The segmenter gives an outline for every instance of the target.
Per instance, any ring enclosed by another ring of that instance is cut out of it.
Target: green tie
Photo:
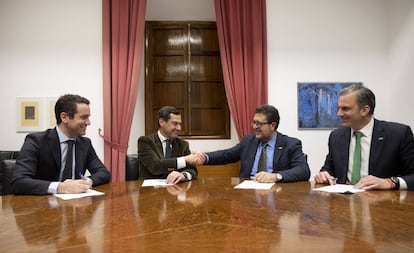
[[[355,140],[355,147],[354,151],[353,160],[352,175],[351,184],[353,185],[359,182],[360,178],[361,162],[361,139],[362,133],[358,131],[355,131],[354,134],[356,139]]]

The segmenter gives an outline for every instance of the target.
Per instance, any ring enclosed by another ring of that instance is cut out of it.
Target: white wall
[[[413,83],[414,77],[414,7],[414,1],[410,0],[400,0],[399,4],[395,4],[391,1],[387,2],[388,15],[388,31],[387,38],[388,46],[387,48],[388,52],[390,77],[389,81],[386,85],[390,100],[388,105],[391,109],[387,119],[394,121],[401,122],[408,124],[413,128],[414,126],[414,117],[412,117],[412,113],[414,106],[414,101],[413,97],[414,93]]]
[[[267,4],[269,69],[269,103],[279,108],[281,115],[280,132],[300,138],[307,154],[313,175],[321,166],[327,151],[328,130],[297,130],[297,82],[314,81],[361,81],[376,93],[377,99],[376,117],[414,125],[410,112],[414,105],[411,84],[413,79],[414,48],[414,1],[408,0],[268,0]],[[57,96],[68,92],[80,94],[91,99],[92,123],[86,135],[91,138],[99,156],[103,157],[103,142],[98,136],[97,129],[103,126],[102,93],[101,0],[39,0],[35,1],[15,0],[0,0],[0,105],[3,109],[2,131],[0,131],[0,150],[19,149],[26,134],[15,133],[15,96]],[[215,20],[213,0],[148,0],[146,20]],[[138,99],[128,153],[137,153],[136,141],[144,132],[144,77],[141,76]],[[207,151],[229,147],[237,143],[236,135],[232,126],[232,140],[191,140],[190,144],[193,150]]]
[[[2,110],[2,119],[0,135],[0,150],[19,150],[27,133],[16,133],[16,112],[15,97],[55,97],[68,93],[75,93],[87,97],[91,102],[91,117],[92,125],[88,127],[87,136],[91,138],[98,154],[103,158],[103,141],[98,135],[98,128],[103,126],[102,71],[102,13],[101,0],[39,0],[35,1],[15,0],[0,0],[0,106]]]

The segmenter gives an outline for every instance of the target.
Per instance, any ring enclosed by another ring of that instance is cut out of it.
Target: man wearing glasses
[[[225,150],[221,150],[204,154],[204,164],[209,165],[215,165],[232,163],[240,161],[240,169],[239,178],[253,178],[259,182],[286,182],[305,181],[309,179],[310,175],[310,170],[302,149],[301,141],[295,138],[289,137],[278,132],[277,129],[279,125],[280,117],[277,109],[270,105],[263,105],[256,108],[255,114],[252,123],[254,130],[254,134],[248,134],[243,137],[240,143],[233,147]]]

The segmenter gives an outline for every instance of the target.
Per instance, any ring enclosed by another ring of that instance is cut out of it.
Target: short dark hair
[[[158,126],[160,127],[159,123],[159,119],[163,119],[165,122],[169,121],[170,117],[170,114],[180,115],[180,113],[175,107],[171,106],[163,106],[158,112]]]
[[[55,105],[55,114],[57,125],[59,125],[62,121],[60,117],[60,113],[64,112],[68,114],[69,118],[73,118],[74,116],[77,112],[77,104],[81,104],[81,103],[89,105],[90,104],[89,100],[85,98],[78,95],[68,94],[61,96],[57,101]]]
[[[373,115],[374,114],[375,104],[375,96],[373,92],[368,88],[364,86],[361,84],[353,84],[345,88],[340,92],[340,96],[346,95],[351,93],[356,92],[356,97],[358,106],[361,108],[367,105],[368,106],[370,107],[369,115]]]
[[[279,113],[277,109],[273,106],[269,105],[262,105],[258,107],[257,106],[255,113],[265,114],[267,122],[271,123],[272,122],[276,122],[277,124],[275,129],[277,129],[279,125],[280,119]]]

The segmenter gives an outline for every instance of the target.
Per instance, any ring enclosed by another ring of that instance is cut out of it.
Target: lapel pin
[[[283,149],[283,147],[279,146],[278,148],[279,150]]]
[[[378,137],[378,140],[381,141],[385,138],[383,137]]]

